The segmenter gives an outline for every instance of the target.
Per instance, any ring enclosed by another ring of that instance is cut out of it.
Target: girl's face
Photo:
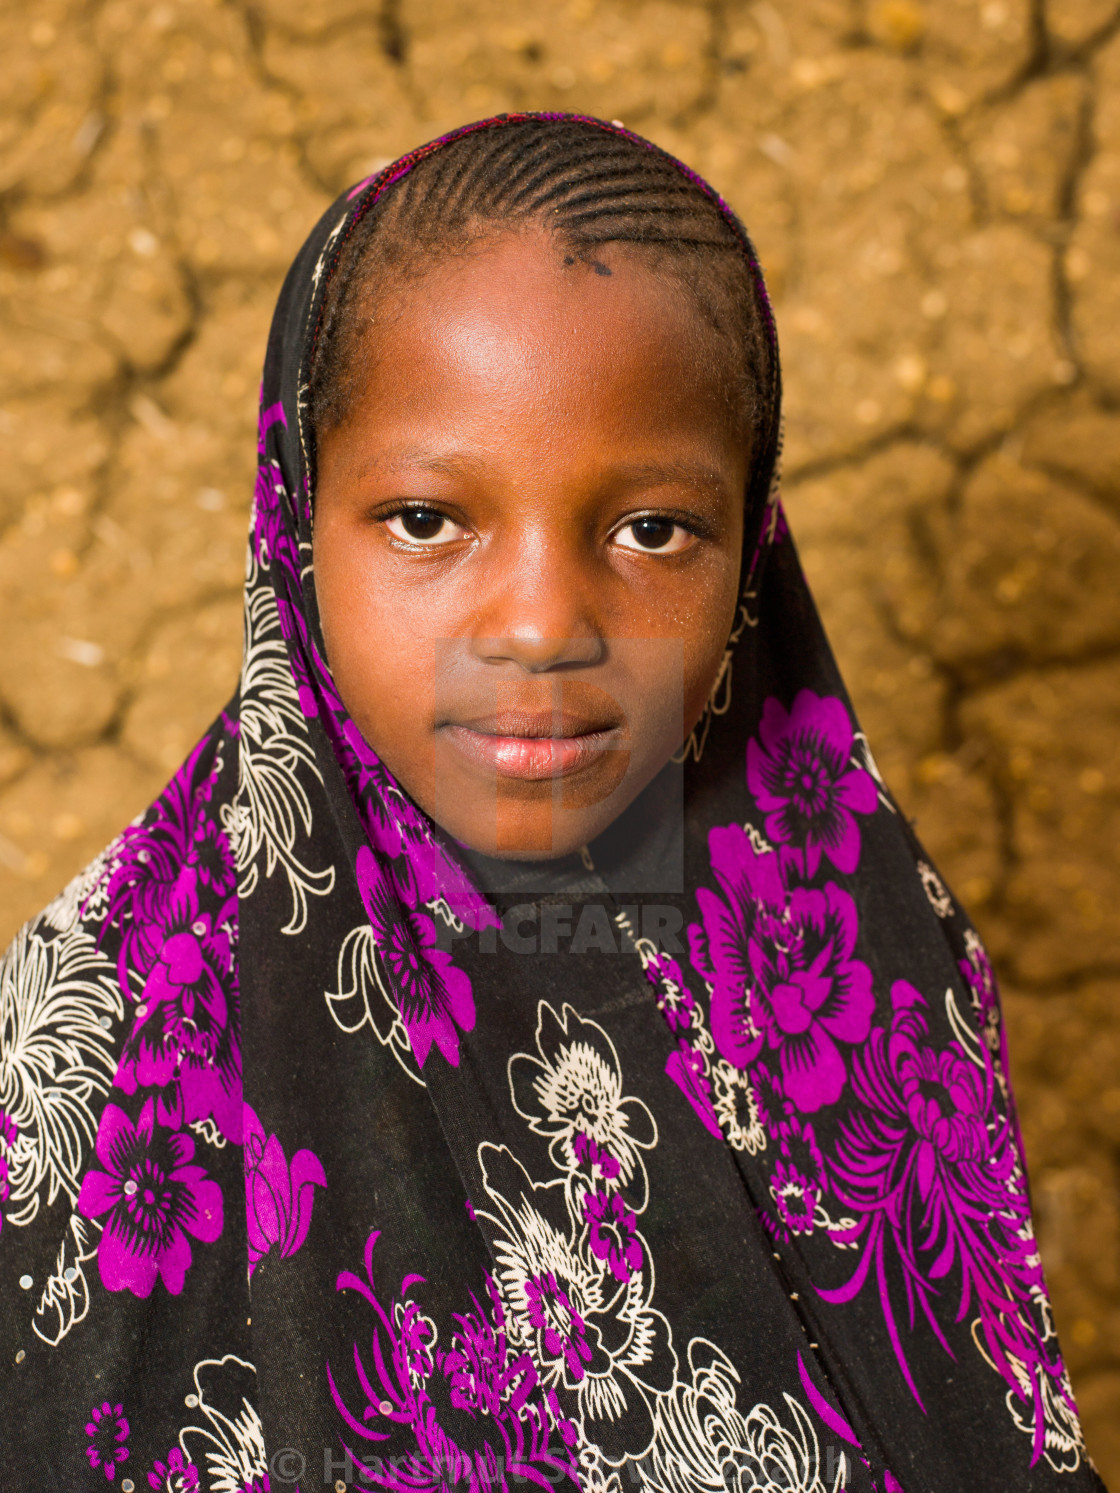
[[[329,662],[342,699],[365,738],[416,802],[458,840],[481,852],[517,859],[553,858],[592,842],[658,773],[695,725],[714,681],[736,612],[748,460],[737,411],[729,406],[727,353],[684,292],[614,245],[574,258],[541,232],[507,233],[465,256],[437,263],[381,312],[367,348],[361,393],[344,422],[319,439],[314,551],[316,586]]]

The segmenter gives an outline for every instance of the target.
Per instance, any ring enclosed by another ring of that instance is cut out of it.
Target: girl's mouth
[[[611,751],[627,751],[626,732],[620,724],[583,721],[560,712],[537,715],[504,713],[497,717],[465,723],[448,722],[443,730],[467,758],[501,777],[529,781],[560,779],[584,770]]]

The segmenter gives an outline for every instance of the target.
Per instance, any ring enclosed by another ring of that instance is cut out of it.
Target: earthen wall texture
[[[988,940],[1002,977],[1041,1244],[1089,1443],[1106,1479],[1120,1483],[1120,5],[1109,0],[301,0],[2,0],[0,29],[0,942],[152,798],[234,686],[240,655],[240,579],[254,460],[255,392],[271,308],[289,259],[332,196],[391,157],[470,118],[515,108],[575,109],[621,120],[692,162],[739,210],[754,235],[775,297],[787,377],[786,505],[825,619],[883,772]]]

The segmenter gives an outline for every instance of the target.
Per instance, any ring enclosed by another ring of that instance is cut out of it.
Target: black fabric
[[[340,199],[317,225],[284,283],[267,351],[245,605],[246,651],[240,691],[152,808],[15,939],[0,972],[0,1354],[3,1487],[251,1491],[347,1485],[416,1490],[573,1486],[605,1493],[807,1493],[1100,1488],[1085,1454],[1036,1253],[994,979],[981,943],[882,785],[822,632],[777,500],[776,450],[766,449],[749,496],[742,605],[711,705],[683,753],[598,843],[552,867],[519,867],[456,851],[401,791],[350,722],[323,659],[311,560],[313,473],[302,399],[318,309],[343,235],[423,154],[418,151]],[[728,212],[761,288],[750,242]]]

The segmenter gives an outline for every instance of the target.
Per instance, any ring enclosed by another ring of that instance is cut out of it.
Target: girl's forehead
[[[619,396],[627,387],[660,404],[669,392],[658,381],[669,379],[674,397],[707,397],[725,383],[731,352],[700,314],[686,288],[617,245],[606,244],[580,254],[542,231],[496,235],[467,255],[432,261],[385,316],[374,312],[367,324],[363,362],[368,394],[383,401],[425,384],[430,395],[457,398],[488,393],[508,407],[527,398],[548,398],[555,418],[587,397],[590,387]]]
[[[520,306],[527,317],[540,314],[550,296],[560,292],[599,297],[597,304],[666,300],[677,304],[682,312],[694,310],[684,280],[671,273],[669,261],[615,241],[580,246],[540,226],[500,227],[490,225],[466,246],[453,252],[435,245],[420,246],[408,257],[397,257],[385,268],[383,290],[388,290],[369,311],[372,325],[389,324],[404,312],[465,297],[476,308]]]

